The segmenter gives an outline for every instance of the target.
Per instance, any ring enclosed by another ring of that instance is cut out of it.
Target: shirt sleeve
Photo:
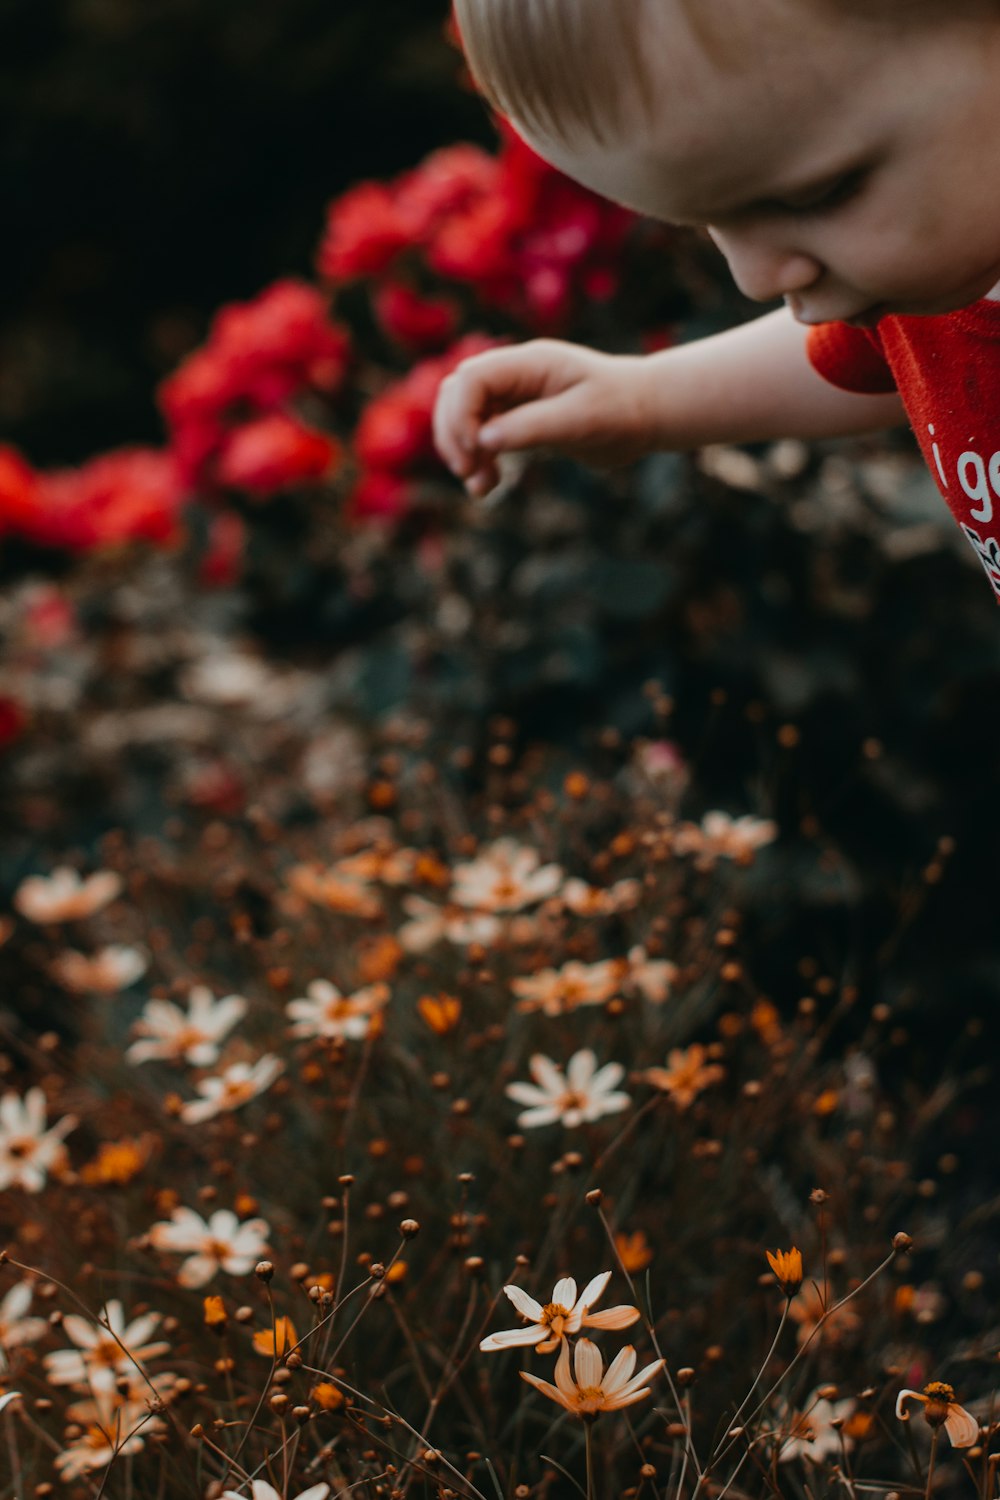
[[[849,392],[864,394],[877,394],[894,392],[897,386],[875,331],[851,327],[841,322],[830,322],[813,326],[808,331],[806,343],[807,355],[813,367],[831,384]]]

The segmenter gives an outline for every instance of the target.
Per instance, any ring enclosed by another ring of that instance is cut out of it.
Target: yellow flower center
[[[561,1337],[564,1330],[565,1321],[570,1317],[570,1310],[561,1304],[551,1303],[544,1306],[542,1313],[542,1323],[551,1329],[552,1333]]]
[[[192,1025],[183,1026],[176,1034],[174,1044],[177,1052],[183,1052],[208,1040],[206,1034],[196,1026]]]
[[[101,1338],[90,1352],[88,1356],[88,1362],[99,1367],[116,1368],[123,1357],[121,1348],[114,1340]]]
[[[8,1155],[15,1158],[28,1159],[33,1155],[37,1147],[37,1141],[30,1137],[19,1137],[10,1141],[7,1148]]]
[[[248,1081],[234,1081],[230,1080],[225,1083],[222,1095],[221,1102],[225,1105],[233,1106],[246,1101],[253,1097],[254,1091],[252,1083]]]
[[[584,1109],[588,1102],[586,1095],[580,1091],[568,1088],[560,1097],[558,1101],[558,1107],[563,1113],[575,1108]]]

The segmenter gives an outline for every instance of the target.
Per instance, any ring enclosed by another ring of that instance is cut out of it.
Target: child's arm
[[[811,367],[805,350],[806,330],[783,309],[726,332],[649,356],[612,356],[561,341],[540,339],[479,354],[463,362],[442,385],[434,417],[435,438],[441,455],[474,495],[484,495],[499,479],[496,456],[505,451],[541,448],[570,454],[602,467],[626,463],[651,451],[688,449],[719,442],[751,442],[783,437],[824,438],[877,430],[905,420],[898,395],[854,395],[831,386]]]

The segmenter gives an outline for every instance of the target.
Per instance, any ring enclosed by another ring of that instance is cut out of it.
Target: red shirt
[[[1000,596],[1000,302],[985,299],[946,315],[925,317],[887,316],[872,329],[854,328],[842,323],[826,323],[808,330],[807,349],[811,363],[830,383],[848,391],[871,394],[898,391],[927,462],[952,513],[982,562],[998,600]]]

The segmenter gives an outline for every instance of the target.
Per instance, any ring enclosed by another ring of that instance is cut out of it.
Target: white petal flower
[[[833,1402],[813,1392],[805,1402],[801,1411],[793,1412],[786,1406],[781,1419],[782,1432],[789,1434],[782,1437],[779,1460],[785,1462],[798,1457],[804,1457],[820,1463],[829,1457],[839,1457],[843,1447],[849,1450],[853,1441],[834,1424],[843,1422],[854,1412],[857,1403],[851,1398]]]
[[[33,1282],[22,1281],[15,1284],[0,1301],[0,1349],[36,1341],[48,1331],[48,1319],[25,1316],[33,1295]]]
[[[521,1288],[514,1285],[504,1286],[504,1292],[520,1314],[530,1321],[526,1327],[491,1334],[480,1343],[480,1350],[490,1352],[517,1345],[536,1345],[540,1352],[551,1352],[565,1336],[578,1333],[581,1327],[626,1328],[640,1317],[639,1309],[629,1305],[620,1305],[595,1314],[590,1311],[603,1294],[611,1275],[609,1270],[592,1278],[578,1297],[576,1281],[569,1277],[560,1279],[556,1284],[549,1302],[542,1306]]]
[[[461,906],[485,912],[512,912],[553,895],[564,881],[564,871],[556,864],[542,865],[537,851],[510,838],[502,838],[482,850],[475,860],[457,865],[454,869],[451,899]]]
[[[337,987],[325,980],[315,980],[307,986],[307,998],[293,999],[287,1003],[286,1011],[294,1024],[289,1028],[291,1036],[363,1039],[371,1032],[373,1019],[388,1003],[390,992],[388,985],[379,981],[345,997]]]
[[[70,867],[59,867],[48,876],[33,876],[24,880],[14,895],[13,904],[21,914],[33,922],[43,925],[83,919],[92,915],[116,898],[122,888],[121,876],[109,871],[99,871],[84,879]]]
[[[143,1039],[133,1043],[126,1051],[126,1059],[132,1063],[153,1060],[183,1061],[195,1067],[213,1066],[218,1060],[222,1042],[230,1030],[247,1013],[247,1002],[242,996],[232,995],[216,1000],[207,987],[199,985],[190,990],[187,1012],[170,1002],[156,999],[149,1000],[134,1028]]]
[[[162,1221],[151,1226],[147,1236],[155,1249],[190,1254],[178,1271],[178,1284],[191,1289],[203,1287],[221,1270],[232,1275],[246,1275],[265,1254],[269,1225],[261,1218],[240,1222],[234,1212],[224,1209],[216,1210],[207,1222],[191,1209],[179,1207],[174,1210],[170,1221]]]
[[[604,1373],[600,1351],[589,1339],[579,1338],[574,1345],[574,1376],[570,1372],[570,1342],[564,1339],[555,1370],[555,1386],[523,1370],[519,1372],[522,1378],[569,1411],[584,1418],[592,1418],[602,1411],[617,1410],[633,1404],[650,1394],[647,1382],[664,1366],[664,1359],[658,1359],[645,1366],[638,1374],[634,1374],[636,1355],[633,1346],[627,1344],[616,1356]]]
[[[170,1345],[164,1341],[148,1342],[162,1316],[153,1312],[141,1315],[126,1324],[122,1303],[111,1298],[102,1309],[100,1321],[90,1320],[77,1314],[68,1314],[62,1319],[61,1328],[77,1347],[53,1352],[42,1357],[51,1384],[88,1388],[93,1394],[113,1392],[121,1375],[130,1378],[135,1370],[135,1363],[154,1358],[168,1351]]]
[[[529,1068],[535,1084],[511,1083],[506,1090],[508,1097],[530,1107],[518,1116],[518,1124],[526,1129],[560,1121],[569,1128],[595,1121],[604,1115],[619,1112],[631,1103],[630,1095],[615,1090],[624,1075],[624,1066],[615,1062],[598,1069],[594,1053],[589,1049],[582,1049],[570,1057],[565,1076],[552,1060],[541,1054],[534,1054],[529,1061]]]
[[[200,1123],[221,1113],[236,1110],[267,1089],[283,1070],[284,1064],[276,1057],[266,1054],[251,1065],[240,1062],[232,1064],[220,1074],[199,1080],[195,1087],[202,1096],[200,1100],[190,1101],[181,1107],[180,1116],[186,1123]]]
[[[64,1159],[63,1137],[75,1128],[77,1121],[74,1116],[65,1116],[53,1127],[46,1129],[46,1100],[42,1089],[35,1087],[28,1090],[22,1099],[11,1090],[0,1097],[0,1191],[16,1186],[33,1193],[41,1191],[47,1175]]]
[[[269,1482],[255,1478],[251,1483],[251,1500],[282,1500],[282,1498]],[[289,1500],[326,1500],[330,1487],[327,1483],[323,1482],[301,1492],[295,1497],[289,1497]],[[238,1491],[228,1490],[223,1492],[221,1500],[247,1500],[246,1494]]]

